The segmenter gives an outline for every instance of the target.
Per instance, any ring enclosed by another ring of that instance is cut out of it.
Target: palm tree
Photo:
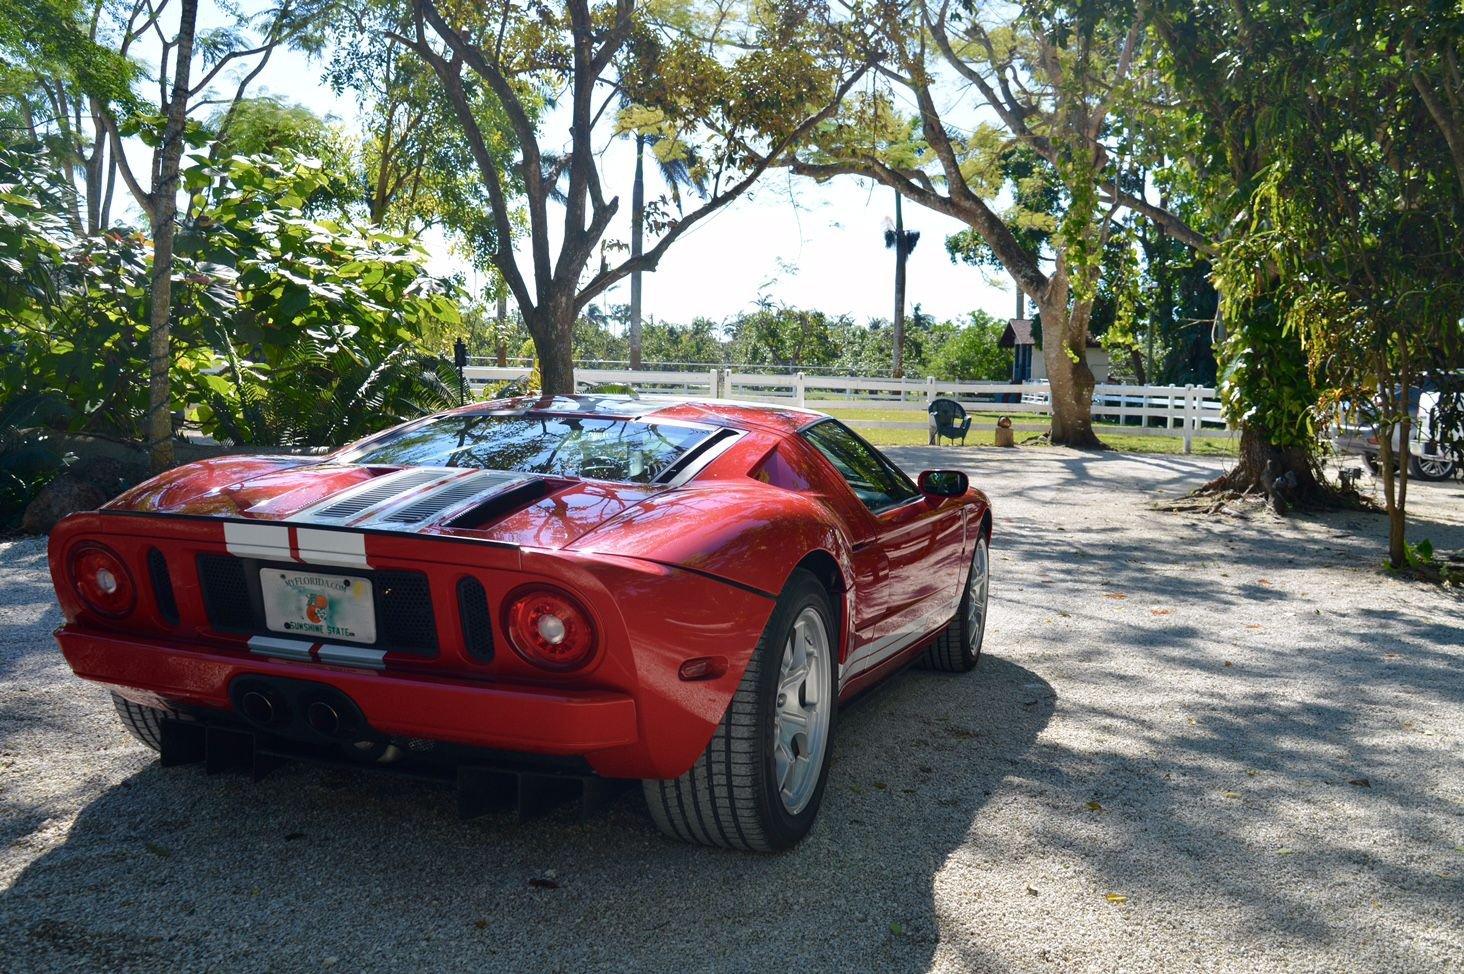
[[[896,260],[895,283],[895,307],[893,321],[893,374],[897,379],[903,376],[904,313],[906,282],[906,263],[908,256],[916,246],[920,237],[920,231],[905,231],[903,223],[901,194],[896,190],[895,219],[893,227],[887,221],[884,233],[885,247],[895,250]]]
[[[635,132],[635,165],[632,195],[630,253],[633,260],[643,253],[645,207],[644,152],[647,146],[654,147],[664,136]],[[706,197],[704,179],[694,171],[695,151],[689,148],[684,157],[667,160],[653,153],[661,175],[679,212],[681,208],[680,186],[694,187],[699,196]],[[636,270],[630,274],[630,310],[629,347],[630,369],[641,369],[642,271]]]

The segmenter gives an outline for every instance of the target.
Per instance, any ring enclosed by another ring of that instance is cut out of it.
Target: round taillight
[[[537,588],[517,594],[508,605],[506,627],[511,643],[518,654],[534,665],[550,670],[563,671],[582,667],[589,661],[595,651],[595,632],[587,612],[568,596],[550,589]]]
[[[75,548],[70,559],[70,574],[73,588],[89,610],[105,616],[120,617],[129,613],[134,606],[136,589],[129,571],[116,553],[100,544],[88,543]]]

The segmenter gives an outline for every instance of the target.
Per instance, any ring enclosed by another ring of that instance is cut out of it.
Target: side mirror
[[[969,479],[964,472],[957,470],[927,470],[919,474],[917,485],[920,491],[927,496],[940,497],[958,497],[964,495],[969,486]]]

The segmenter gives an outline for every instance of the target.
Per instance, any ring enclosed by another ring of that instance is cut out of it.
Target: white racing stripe
[[[367,559],[365,549],[365,535],[357,532],[300,527],[295,529],[298,556],[295,560],[308,564],[313,564],[365,568],[371,567]]]
[[[290,550],[289,529],[283,525],[224,522],[226,549],[235,556],[279,560],[291,560]]]

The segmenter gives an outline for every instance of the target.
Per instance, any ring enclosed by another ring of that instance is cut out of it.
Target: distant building
[[[1008,324],[998,342],[999,347],[1014,349],[1014,355],[1011,382],[1016,383],[1031,381],[1045,381],[1047,376],[1041,346],[1036,343],[1033,331],[1033,321],[1029,318],[1014,318],[1008,320]],[[1109,377],[1110,367],[1108,352],[1090,335],[1086,352],[1087,363],[1099,384],[1106,383]]]

